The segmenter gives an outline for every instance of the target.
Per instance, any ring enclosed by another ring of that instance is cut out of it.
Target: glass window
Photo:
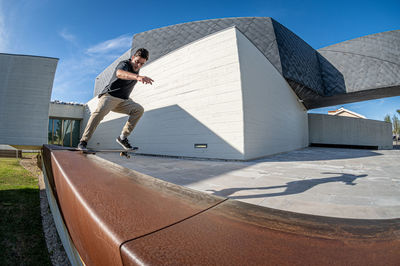
[[[70,148],[71,144],[72,140],[71,141],[72,133],[72,124],[71,126],[72,120],[63,120],[63,129],[62,140],[63,146],[69,146]]]
[[[71,146],[73,147],[77,147],[79,143],[80,139],[79,137],[80,135],[80,120],[73,120],[72,131],[72,142]]]
[[[49,118],[48,137],[48,143],[51,144],[69,147],[77,147],[79,142],[80,128],[80,120],[61,119]]]
[[[48,142],[49,144],[53,144],[53,120],[51,117],[49,120],[48,135]]]
[[[53,131],[53,144],[57,145],[61,145],[62,144],[61,139],[62,141],[62,120],[58,119],[54,119],[53,126],[54,124]]]

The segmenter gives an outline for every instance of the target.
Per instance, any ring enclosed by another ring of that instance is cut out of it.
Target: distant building
[[[38,56],[11,54],[0,54],[0,144],[28,147],[40,147],[44,144],[52,144],[71,147],[76,147],[79,141],[82,129],[82,122],[85,110],[85,105],[77,103],[69,103],[58,101],[50,102],[54,78],[58,61],[58,58],[53,58]]]
[[[362,115],[352,111],[346,109],[342,107],[338,109],[333,111],[328,111],[328,113],[329,115],[342,116],[357,118],[367,119],[366,118],[366,117]]]
[[[48,118],[50,101],[54,78],[58,61],[58,58],[54,58],[38,56],[14,54],[4,54],[0,53],[0,144],[31,146],[40,146],[47,142],[47,134],[46,129],[48,125]]]

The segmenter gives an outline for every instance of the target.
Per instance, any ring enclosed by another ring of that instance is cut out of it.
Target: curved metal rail
[[[346,265],[398,265],[400,261],[400,219],[380,220],[367,220],[345,219],[308,215],[272,209],[214,196],[162,181],[116,165],[92,155],[87,155],[54,146],[45,145],[42,150],[45,169],[52,191],[56,198],[70,236],[85,265],[141,265],[145,264],[204,265]]]

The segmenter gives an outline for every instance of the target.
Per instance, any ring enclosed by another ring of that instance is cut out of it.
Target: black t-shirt
[[[118,69],[126,71],[137,74],[140,73],[135,71],[134,70],[131,63],[131,59],[129,59],[120,62],[115,69],[112,77],[109,83],[103,90],[99,95],[99,97],[100,97],[106,93],[108,93],[113,96],[116,97],[123,99],[128,99],[133,89],[133,88],[137,82],[137,80],[126,80],[120,79],[116,77],[116,73]]]

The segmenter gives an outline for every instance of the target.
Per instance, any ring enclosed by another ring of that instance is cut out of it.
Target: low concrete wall
[[[392,135],[391,124],[386,122],[374,120],[335,116],[322,114],[308,114],[309,134],[309,138],[310,144],[323,144],[346,145],[375,146],[379,149],[393,149],[392,140]]]

